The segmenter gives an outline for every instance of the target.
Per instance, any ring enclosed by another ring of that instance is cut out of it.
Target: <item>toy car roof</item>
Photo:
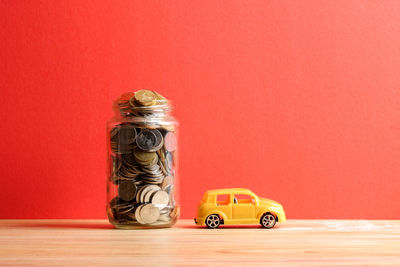
[[[221,194],[238,193],[248,193],[252,192],[248,189],[242,188],[226,188],[224,189],[218,189],[208,190],[207,189],[206,194]]]

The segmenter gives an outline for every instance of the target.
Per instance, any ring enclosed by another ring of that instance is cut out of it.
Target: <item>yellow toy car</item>
[[[209,190],[205,192],[201,201],[198,207],[198,212],[197,216],[194,220],[197,225],[203,226],[205,225],[209,228],[216,228],[223,224],[227,225],[240,224],[256,224],[260,223],[264,228],[271,228],[275,226],[276,222],[286,222],[286,217],[282,205],[275,201],[269,199],[257,197],[251,190],[240,188],[231,188],[229,189],[225,189]]]

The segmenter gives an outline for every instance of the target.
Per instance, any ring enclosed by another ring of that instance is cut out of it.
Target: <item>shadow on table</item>
[[[111,224],[99,223],[69,223],[46,222],[45,222],[42,222],[38,223],[20,223],[22,224],[13,225],[13,227],[30,228],[47,228],[66,229],[114,229],[114,228]]]
[[[217,228],[220,229],[254,229],[269,230],[260,226],[262,225],[221,225]],[[192,224],[194,225],[178,225],[174,227],[178,228],[195,229],[200,229],[213,230],[215,229],[210,229],[205,226],[199,226]],[[277,229],[281,227],[277,225],[276,225],[271,229]]]
[[[36,222],[32,221],[28,222],[13,223],[11,227],[20,228],[43,228],[66,229],[111,229],[118,230],[114,226],[107,222],[89,222],[85,223],[70,221],[72,222],[60,222],[54,221],[48,220],[50,221],[44,221]],[[268,230],[261,227],[261,225],[220,225],[218,229],[255,229]],[[209,229],[205,226],[198,226],[194,224],[179,224],[179,222],[172,228],[191,229],[202,229],[211,231],[215,229]],[[275,225],[273,229],[279,229],[280,227],[279,225]],[[7,226],[6,224],[2,226]],[[164,227],[160,229],[165,229]]]

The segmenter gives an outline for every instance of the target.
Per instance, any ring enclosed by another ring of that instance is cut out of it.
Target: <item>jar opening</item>
[[[151,95],[141,95],[142,98],[138,98],[136,94],[131,92],[121,95],[118,99],[114,101],[114,111],[119,114],[123,117],[141,117],[154,116],[158,117],[167,115],[172,109],[172,106],[169,101],[154,91],[142,90]]]

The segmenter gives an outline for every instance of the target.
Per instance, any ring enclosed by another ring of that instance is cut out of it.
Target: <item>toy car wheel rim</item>
[[[271,214],[269,214],[265,215],[262,219],[262,223],[264,227],[269,228],[273,227],[274,226],[276,221],[275,217]]]
[[[216,215],[211,215],[207,217],[206,222],[207,226],[209,226],[211,228],[215,228],[219,226],[220,222],[220,218]]]

